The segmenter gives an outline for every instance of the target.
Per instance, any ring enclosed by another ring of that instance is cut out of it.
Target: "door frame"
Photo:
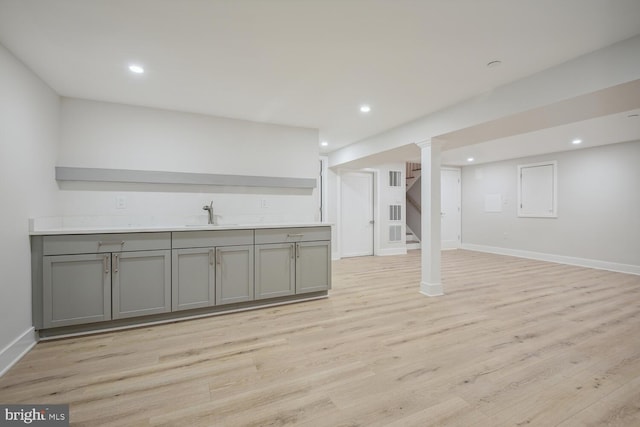
[[[457,244],[453,246],[449,246],[445,247],[442,243],[441,239],[442,250],[448,250],[457,249],[461,248],[462,234],[462,230],[461,225],[462,221],[461,188],[462,172],[461,168],[455,167],[441,167],[441,175],[443,171],[453,171],[457,172],[458,176],[458,196],[457,200],[459,217],[458,215],[458,231],[460,237]],[[442,217],[441,219],[441,225],[442,223]],[[441,181],[442,183],[442,176]]]
[[[372,214],[374,223],[372,229],[372,254],[373,256],[377,255],[377,244],[378,234],[376,231],[378,223],[378,218],[377,195],[376,196],[378,171],[371,169],[339,169],[336,182],[337,190],[337,198],[336,202],[337,206],[337,216],[336,220],[337,226],[337,243],[338,253],[336,259],[342,258],[343,254],[343,246],[342,248],[343,238],[342,211],[342,180],[344,175],[351,173],[366,173],[371,175],[372,179]]]
[[[328,162],[329,164],[328,156],[319,156],[320,168],[320,174],[317,178],[316,195],[315,199],[318,201],[319,205],[317,208],[318,218],[318,222],[328,222],[328,188],[329,184],[328,177]]]

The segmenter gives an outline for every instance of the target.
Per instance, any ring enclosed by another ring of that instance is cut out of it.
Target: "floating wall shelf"
[[[118,182],[123,183],[172,184],[230,186],[291,188],[304,189],[312,189],[316,187],[316,179],[310,178],[266,177],[260,176],[232,175],[155,171],[116,169],[85,168],[71,167],[55,167],[55,176],[58,181]]]

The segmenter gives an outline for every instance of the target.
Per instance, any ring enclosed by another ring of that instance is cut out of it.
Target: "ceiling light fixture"
[[[582,140],[580,139],[574,139],[572,142],[572,144],[577,145],[582,143]]]
[[[327,141],[323,141],[319,144],[324,147],[325,147],[329,145]]]
[[[468,159],[467,157],[467,162],[473,162],[475,159],[473,157],[469,157]]]
[[[143,67],[139,65],[138,65],[133,64],[128,67],[131,72],[137,74],[143,74],[145,71]]]
[[[489,68],[495,68],[501,65],[502,63],[502,61],[498,60],[494,60],[489,62],[485,65]]]
[[[368,105],[361,105],[360,107],[360,111],[363,113],[367,113],[371,111],[371,107]]]

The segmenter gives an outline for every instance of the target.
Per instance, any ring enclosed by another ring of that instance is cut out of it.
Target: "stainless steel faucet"
[[[210,201],[212,202],[208,205],[203,206],[203,210],[207,211],[208,215],[208,224],[213,225],[215,224],[215,217],[213,211],[213,201]]]

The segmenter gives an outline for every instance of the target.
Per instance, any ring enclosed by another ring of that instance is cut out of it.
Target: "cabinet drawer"
[[[207,247],[226,246],[253,245],[254,241],[254,230],[216,230],[212,231],[207,230],[203,231],[181,231],[172,233],[172,249]]]
[[[255,244],[281,243],[292,242],[331,240],[331,230],[329,226],[324,226],[322,227],[309,227],[291,228],[269,229],[257,229],[255,232]]]
[[[170,249],[171,239],[169,231],[159,233],[129,233],[107,234],[71,235],[55,235],[43,237],[43,255],[59,255],[92,253],[100,253],[130,251],[151,250],[161,250]]]

